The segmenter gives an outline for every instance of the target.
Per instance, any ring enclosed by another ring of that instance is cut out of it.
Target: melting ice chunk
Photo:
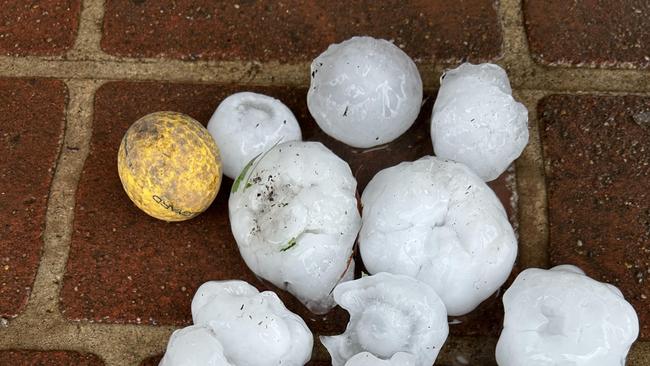
[[[253,157],[267,150],[277,143],[302,139],[301,130],[297,121],[290,109],[277,99],[265,95],[249,92],[241,92],[229,96],[221,102],[208,123],[207,129],[215,140],[220,151],[223,163],[224,174],[232,179],[236,178],[244,167]]]
[[[379,273],[374,275],[340,284],[334,290],[334,297],[337,303],[350,313],[350,320],[344,333],[336,336],[321,337],[321,341],[332,355],[332,366],[393,365],[429,366],[433,364],[448,335],[447,315],[444,305],[434,290],[429,286],[410,277],[385,273]]]
[[[631,345],[638,336],[639,328],[638,319],[634,309],[623,297],[621,292],[614,286],[591,279],[575,266],[563,265],[547,270],[533,268],[525,270],[519,274],[512,285],[505,293],[503,299],[505,310],[504,327],[497,345],[496,358],[500,366],[530,365],[535,366],[568,365],[577,366],[600,366],[623,365]]]
[[[405,132],[414,122],[419,112],[422,100],[422,82],[418,71],[412,59],[391,42],[370,37],[354,37],[339,44],[332,45],[311,63],[311,84],[308,92],[307,101],[310,112],[322,130],[334,138],[354,147],[367,148],[390,142]]]
[[[465,165],[429,156],[413,162],[404,162],[376,173],[362,194],[363,214],[359,242],[363,262],[370,273],[387,272],[407,275],[431,285],[444,302],[449,314],[455,316],[466,314],[491,295],[504,283],[512,269],[517,254],[517,242],[503,206],[491,189]]]
[[[259,276],[294,295],[314,313],[325,313],[334,306],[331,292],[337,283],[353,274],[354,263],[351,257],[352,251],[361,221],[357,206],[356,191],[356,182],[347,164],[319,142],[286,142],[278,145],[252,160],[234,182],[229,201],[229,211],[232,231],[242,256],[250,269]]]
[[[310,360],[313,344],[313,336],[302,319],[287,309],[274,292],[266,291],[261,293],[254,287],[243,281],[213,281],[203,284],[197,291],[192,302],[192,317],[195,325],[176,331],[170,339],[165,355],[160,366],[211,365],[213,366],[248,365],[270,366],[277,365],[302,366]]]
[[[511,94],[511,88],[505,71],[497,65],[464,63],[455,69],[445,72],[441,78],[441,84],[433,110],[431,121],[431,136],[436,156],[464,163],[486,181],[495,180],[520,155],[528,141],[528,111],[522,104],[515,101]]]

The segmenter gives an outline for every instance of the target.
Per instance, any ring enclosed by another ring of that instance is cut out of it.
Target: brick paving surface
[[[548,0],[544,1],[526,0],[524,6],[526,29],[532,56],[545,63],[578,65],[589,64],[605,66],[627,64],[647,68],[650,64],[650,2],[643,0],[622,1],[618,0],[582,1]]]
[[[89,155],[80,180],[70,256],[62,290],[62,309],[68,319],[114,323],[187,324],[191,321],[190,302],[196,287],[208,280],[241,278],[265,288],[246,267],[238,252],[230,231],[227,208],[227,195],[231,181],[226,179],[216,200],[207,212],[188,222],[168,224],[146,216],[134,206],[123,192],[116,169],[106,169],[114,166],[118,147],[124,132],[133,121],[150,112],[167,109],[186,113],[205,124],[218,103],[233,92],[250,90],[271,95],[284,101],[301,121],[305,139],[321,141],[349,162],[362,189],[377,171],[405,160],[413,160],[433,151],[426,127],[432,104],[432,97],[413,128],[399,139],[383,148],[366,152],[351,148],[326,136],[308,114],[305,98],[306,90],[302,88],[258,87],[151,83],[130,83],[118,82],[105,84],[96,94],[94,126]],[[500,300],[489,301],[474,315],[461,318],[462,323],[454,330],[459,334],[498,334],[501,319]],[[308,320],[316,332],[331,333],[344,329],[347,319],[346,313],[338,308],[334,315],[325,320],[319,319]],[[492,183],[511,212],[511,195],[505,175]],[[291,297],[284,296],[290,308],[309,319],[314,318]]]
[[[64,112],[66,96],[65,85],[59,81],[46,80],[0,79],[0,155],[4,157],[0,161],[0,315],[7,317],[17,316],[27,301],[38,266],[42,244],[42,232],[45,222],[45,215],[49,189],[64,127]]]
[[[71,48],[76,37],[81,0],[47,0],[45,1],[2,1],[0,8],[0,53],[7,55],[59,55]]]
[[[7,365],[34,366],[67,366],[71,365],[82,366],[100,366],[104,365],[100,358],[94,355],[67,351],[42,351],[20,350],[5,350],[0,352],[0,365]]]
[[[630,96],[624,97],[597,96],[553,95],[541,100],[539,112],[544,128],[543,136],[545,157],[548,171],[547,182],[549,196],[550,248],[551,259],[554,264],[572,263],[578,265],[591,276],[619,286],[627,299],[632,302],[640,316],[642,338],[650,338],[650,314],[646,311],[650,306],[650,198],[650,98]]]
[[[494,365],[494,349],[503,321],[501,296],[517,273],[530,265],[546,267],[561,263],[579,264],[592,277],[618,285],[640,315],[641,335],[628,359],[628,366],[650,365],[650,309],[648,305],[650,269],[650,66],[649,48],[650,5],[644,1],[528,1],[524,0],[402,1],[217,2],[204,0],[52,0],[35,2],[5,1],[0,8],[0,152],[9,158],[0,159],[0,365],[157,365],[171,331],[190,323],[190,302],[196,288],[206,280],[242,278],[262,289],[274,289],[256,279],[241,260],[229,229],[227,199],[231,180],[225,179],[216,201],[207,212],[188,222],[169,224],[154,220],[137,209],[124,193],[117,174],[116,157],[120,139],[131,123],[151,111],[168,110],[184,112],[205,124],[219,102],[233,92],[248,90],[268,94],[284,101],[300,121],[305,139],[321,141],[349,163],[361,190],[378,170],[432,153],[428,125],[439,73],[463,60],[493,60],[508,70],[515,93],[530,110],[530,143],[512,169],[490,185],[500,197],[518,231],[520,257],[508,282],[472,314],[452,319],[451,333],[436,365]],[[308,62],[333,42],[365,34],[392,39],[418,62],[424,82],[425,98],[421,114],[412,128],[391,144],[369,150],[353,149],[323,134],[305,107],[309,76]],[[349,315],[339,308],[323,318],[310,315],[291,295],[278,292],[288,307],[304,318],[316,335],[341,333]],[[330,365],[326,351],[316,339],[312,365]]]
[[[267,2],[233,1],[216,2],[208,0],[194,1],[113,1],[107,2],[102,49],[111,54],[133,57],[166,57],[186,59],[277,61],[286,62],[309,61],[327,48],[329,44],[341,41],[355,35],[371,35],[393,40],[413,57],[425,61],[440,59],[493,59],[501,53],[501,37],[494,0],[433,1],[300,1]]]

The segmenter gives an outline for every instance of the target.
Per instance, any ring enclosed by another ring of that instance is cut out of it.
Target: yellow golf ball
[[[184,114],[173,112],[157,112],[142,117],[129,128],[123,138],[118,153],[118,172],[125,191],[136,206],[151,216],[166,221],[182,221],[194,217],[208,208],[218,193],[222,177],[222,165],[217,146],[208,131],[199,122]]]

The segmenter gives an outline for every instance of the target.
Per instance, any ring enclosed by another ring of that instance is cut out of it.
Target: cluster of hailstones
[[[253,93],[238,93],[222,101],[207,126],[221,150],[225,174],[234,179],[229,201],[231,228],[244,261],[257,276],[294,295],[312,312],[323,315],[338,304],[351,314],[345,333],[320,339],[331,355],[333,366],[386,365],[432,366],[448,335],[447,317],[468,314],[503,285],[511,271],[517,254],[517,240],[502,204],[485,182],[495,179],[519,156],[528,140],[527,109],[513,99],[506,72],[497,65],[465,63],[444,73],[431,118],[431,136],[436,154],[379,171],[361,195],[362,216],[357,209],[356,182],[347,163],[319,142],[303,142],[297,119],[287,107],[275,98]],[[521,272],[504,295],[505,319],[495,356],[499,365],[621,365],[638,334],[638,321],[635,311],[616,287],[590,278],[576,267],[565,265],[546,270],[530,268]],[[307,97],[309,110],[320,127],[329,135],[349,145],[363,149],[387,143],[402,135],[414,122],[422,105],[422,82],[414,62],[391,42],[367,37],[355,37],[340,44],[334,44],[313,61],[311,85]],[[303,365],[309,361],[314,337],[302,319],[288,310],[273,292],[262,292],[242,281],[209,282],[200,287],[192,302],[193,325],[173,333],[161,365]],[[353,248],[357,237],[362,259],[370,275],[354,280]]]

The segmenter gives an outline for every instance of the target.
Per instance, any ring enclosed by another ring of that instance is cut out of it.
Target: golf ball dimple
[[[333,44],[311,63],[311,83],[307,98],[309,111],[323,131],[334,138],[354,147],[367,148],[387,143],[402,135],[413,123],[418,115],[422,100],[422,82],[416,66],[410,57],[391,42],[370,37],[354,37],[339,44]]]
[[[184,114],[173,112],[157,112],[145,116],[134,123],[126,132],[121,142],[118,153],[118,172],[124,189],[135,205],[151,216],[166,221],[182,221],[194,217],[208,208],[218,193],[222,177],[221,164],[218,148],[209,133],[199,122]]]
[[[241,92],[232,95],[223,100],[213,114],[207,126],[208,130],[219,146],[223,162],[224,174],[233,179],[237,177],[245,165],[257,155],[267,150],[277,143],[302,139],[301,129],[294,115],[289,108],[279,100],[266,95],[249,92]]]

